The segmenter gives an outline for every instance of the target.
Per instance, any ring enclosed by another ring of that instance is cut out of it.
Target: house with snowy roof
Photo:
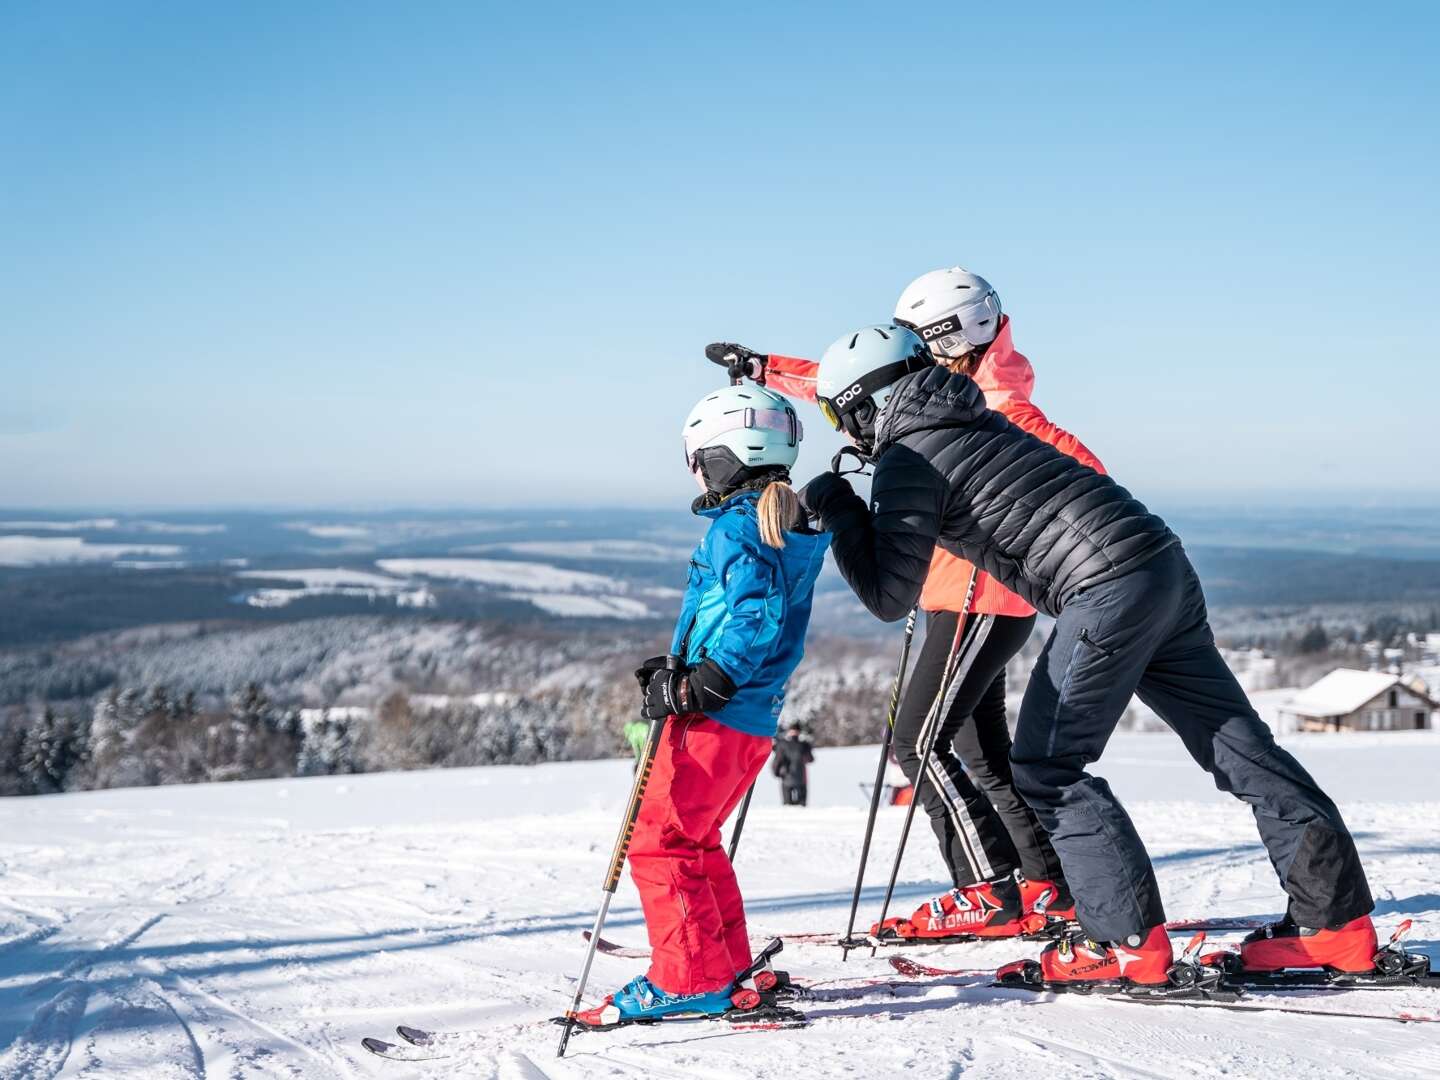
[[[1285,726],[1302,731],[1331,731],[1352,730],[1375,731],[1423,730],[1431,728],[1433,714],[1440,706],[1427,689],[1397,674],[1337,668],[1280,707],[1280,714],[1292,721]]]

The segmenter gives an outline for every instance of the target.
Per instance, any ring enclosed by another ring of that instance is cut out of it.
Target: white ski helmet
[[[999,330],[1001,311],[1000,298],[985,279],[959,266],[927,273],[915,279],[904,289],[895,307],[895,322],[916,331],[932,352],[948,359],[957,359],[994,340]]]
[[[797,459],[803,428],[794,408],[784,396],[756,385],[731,385],[706,395],[691,411],[684,424],[683,433],[686,465],[703,491],[728,489],[746,470],[770,467],[789,469]]]
[[[933,360],[920,337],[910,329],[892,323],[865,327],[844,336],[827,348],[820,361],[816,386],[817,403],[828,421],[838,430],[844,430],[862,446],[867,445],[873,437],[875,419],[890,397],[894,383],[907,374],[933,366]]]

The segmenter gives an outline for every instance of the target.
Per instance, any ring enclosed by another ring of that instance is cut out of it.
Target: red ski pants
[[[629,850],[630,871],[640,896],[653,956],[648,976],[657,987],[677,995],[725,989],[751,960],[742,899],[736,878],[722,845],[721,826],[766,764],[773,740],[736,731],[700,713],[672,717],[665,726]]]

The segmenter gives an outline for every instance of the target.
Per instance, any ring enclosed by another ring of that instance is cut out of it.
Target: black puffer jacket
[[[937,367],[902,378],[878,421],[871,510],[839,475],[819,476],[800,493],[806,507],[833,536],[832,549],[842,574],[866,607],[882,620],[903,618],[918,598],[936,544],[972,562],[1040,610],[1055,616],[1077,591],[1134,569],[1179,540],[1165,524],[1118,484],[1023,431],[986,407],[983,394],[970,378]]]

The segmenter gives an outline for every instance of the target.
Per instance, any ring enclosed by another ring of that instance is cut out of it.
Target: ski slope
[[[542,1022],[566,1007],[630,774],[625,761],[158,788],[0,800],[0,1077],[124,1078],[273,1077],[936,1077],[1433,1077],[1440,1075],[1440,1027],[1031,996],[977,985],[907,988],[893,993],[861,985],[864,977],[889,975],[887,962],[816,945],[788,945],[781,965],[832,990],[831,1000],[806,1006],[816,1022],[805,1031],[737,1032],[707,1024],[577,1035],[564,1062],[554,1059],[556,1030]],[[1283,903],[1245,807],[1215,792],[1169,735],[1117,735],[1102,766],[1150,842],[1172,917],[1277,914]],[[1344,805],[1371,874],[1383,929],[1413,917],[1412,946],[1440,955],[1440,845],[1436,839],[1440,736],[1297,736],[1286,740]],[[873,773],[873,748],[818,751],[810,808],[780,808],[772,778],[764,777],[737,861],[755,934],[842,928],[865,814],[860,786]],[[477,1032],[464,1056],[422,1065],[386,1062],[360,1049],[362,1035],[390,1036],[396,1023]],[[1440,1015],[1440,991],[1330,992],[1318,1004],[1337,1010],[1400,1009]],[[940,862],[920,821],[898,894],[904,911],[939,888]],[[982,968],[1036,952],[1036,945],[998,943],[907,952],[937,966]],[[873,916],[902,815],[883,812],[863,911]],[[644,928],[627,881],[613,905],[607,936],[641,945]],[[601,994],[637,973],[640,963],[599,956],[590,985]]]

